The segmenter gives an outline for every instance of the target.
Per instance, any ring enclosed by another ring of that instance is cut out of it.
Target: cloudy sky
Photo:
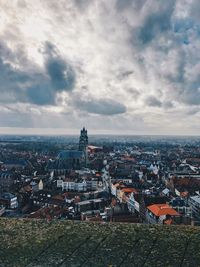
[[[200,0],[64,0],[0,0],[0,133],[28,133],[66,134],[77,133],[83,125],[87,127],[90,133],[138,134],[190,134],[199,135],[200,131]]]

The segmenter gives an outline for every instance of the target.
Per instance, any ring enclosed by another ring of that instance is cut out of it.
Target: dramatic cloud
[[[75,105],[78,109],[86,111],[90,113],[104,115],[112,115],[121,114],[126,112],[126,107],[123,105],[113,100],[106,100],[100,99],[101,100],[96,100],[92,99],[94,100],[84,101],[81,100],[75,101]]]
[[[64,91],[62,90],[70,91],[74,88],[75,82],[75,74],[71,66],[68,64],[57,54],[56,49],[52,44],[47,42],[46,44],[45,51],[46,58],[45,61],[45,67],[48,74],[51,80],[54,89],[58,91]]]
[[[53,45],[50,52],[50,43],[46,44],[46,50],[44,57],[44,69],[27,60],[27,59],[23,53],[23,57],[21,57],[11,51],[4,43],[0,43],[0,72],[1,70],[0,85],[1,97],[0,101],[10,103],[15,102],[30,103],[40,105],[52,105],[56,103],[56,93],[64,91],[70,91],[74,88],[75,82],[75,74],[71,66],[56,53],[53,50]]]
[[[143,44],[147,44],[152,41],[159,35],[163,34],[171,29],[171,21],[176,0],[160,1],[153,1],[149,0],[151,1],[146,1],[147,8],[149,9],[148,12],[149,13],[144,20],[144,24],[139,29],[139,38],[142,42]]]
[[[61,0],[57,1],[41,0],[15,0],[11,1],[0,0],[1,10],[0,38],[0,106],[1,116],[0,120],[1,126],[12,127],[42,127],[77,129],[83,124],[97,131],[103,130],[135,133],[143,133],[198,134],[199,130],[196,125],[199,120],[200,94],[200,56],[199,52],[200,42],[200,21],[199,16],[200,4],[199,0],[80,0]]]

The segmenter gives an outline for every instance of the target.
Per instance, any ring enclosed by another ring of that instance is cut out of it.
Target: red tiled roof
[[[177,211],[172,208],[167,204],[154,204],[147,207],[147,209],[151,211],[154,215],[160,217],[158,216],[166,215],[177,216],[180,214]]]
[[[133,193],[138,193],[136,189],[134,188],[124,188],[120,190],[125,193],[130,193],[135,192]]]

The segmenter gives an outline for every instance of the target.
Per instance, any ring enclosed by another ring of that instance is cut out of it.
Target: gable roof
[[[132,192],[136,194],[139,192],[134,188],[130,188],[126,187],[124,188],[122,188],[121,191],[125,193],[132,193]]]
[[[64,151],[60,151],[60,153],[58,155],[58,159],[69,159],[78,158],[76,159],[83,157],[83,153],[82,151],[72,150],[62,150]]]
[[[172,208],[167,204],[154,204],[147,207],[147,209],[151,211],[154,215],[159,217],[160,216],[165,215],[178,216],[179,214],[176,210]]]

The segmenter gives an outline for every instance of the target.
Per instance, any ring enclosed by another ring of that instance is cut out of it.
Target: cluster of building
[[[50,219],[59,218],[73,220],[136,222],[154,224],[188,224],[200,225],[200,146],[176,143],[172,144],[152,141],[148,142],[117,142],[113,140],[108,143],[96,141],[89,145],[87,131],[84,127],[80,134],[78,145],[74,143],[65,144],[59,143],[31,143],[31,145],[22,143],[18,144],[6,143],[1,143],[0,162],[0,216],[12,216]]]

